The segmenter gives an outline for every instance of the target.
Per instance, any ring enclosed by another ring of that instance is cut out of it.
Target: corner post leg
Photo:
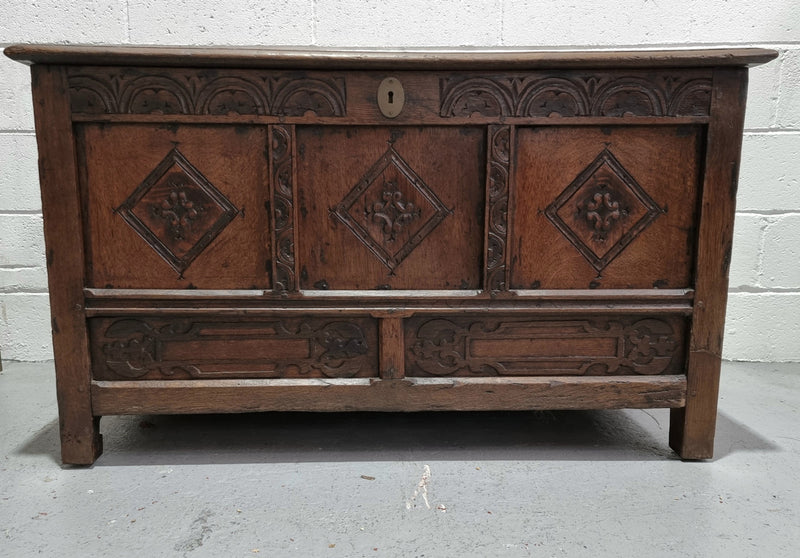
[[[36,64],[31,68],[34,114],[36,124],[42,204],[47,252],[46,256],[52,320],[51,324],[56,372],[56,385],[58,402],[62,460],[67,464],[91,465],[102,451],[98,417],[93,415],[91,396],[91,371],[83,289],[85,285],[84,250],[80,188],[66,71],[64,67]]]
[[[733,228],[747,86],[747,68],[716,68],[713,73],[711,108],[707,134],[706,165],[703,171],[700,227],[696,252],[695,293],[687,369],[687,390],[685,407],[671,410],[670,433],[670,446],[684,459],[707,459],[713,456],[714,437],[716,422],[723,335],[726,309],[729,267],[733,236]]]

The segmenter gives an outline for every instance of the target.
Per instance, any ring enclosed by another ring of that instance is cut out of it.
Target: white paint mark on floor
[[[406,509],[410,510],[412,507],[416,507],[416,503],[417,497],[421,497],[427,509],[431,509],[427,496],[427,488],[429,484],[431,476],[431,472],[430,467],[426,464],[424,467],[422,476],[410,499],[406,503]]]

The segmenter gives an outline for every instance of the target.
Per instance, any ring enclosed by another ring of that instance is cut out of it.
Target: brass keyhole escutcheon
[[[399,79],[394,77],[386,77],[380,84],[378,88],[377,95],[378,105],[381,112],[386,118],[394,118],[398,116],[403,109],[405,98],[403,86]]]

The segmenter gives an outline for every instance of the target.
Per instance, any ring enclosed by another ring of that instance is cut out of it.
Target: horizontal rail
[[[680,375],[663,376],[574,377],[458,378],[407,378],[395,380],[367,379],[271,379],[136,381],[94,381],[91,386],[92,406],[95,415],[126,414],[162,414],[226,413],[266,411],[409,411],[450,410],[549,410],[572,409],[673,408],[685,406],[686,378]]]

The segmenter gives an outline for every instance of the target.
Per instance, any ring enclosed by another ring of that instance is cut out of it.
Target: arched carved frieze
[[[708,108],[711,102],[711,84],[710,80],[696,79],[683,84],[675,93],[672,97],[668,109],[669,114],[679,116],[702,116],[708,113]]]
[[[508,87],[499,80],[484,78],[471,78],[451,84],[449,78],[444,78],[440,81],[441,91],[441,106],[440,115],[446,117],[467,117],[477,114],[484,116],[497,117],[511,114],[514,104],[512,93]]]
[[[343,116],[346,112],[343,80],[329,79],[325,80],[310,78],[291,79],[285,78],[278,81],[274,97],[274,108],[271,114],[290,116],[304,116],[308,111],[318,116]]]
[[[237,71],[237,75],[220,76],[218,72],[176,69],[152,69],[147,73],[130,74],[121,69],[109,68],[76,68],[69,71],[68,80],[73,113],[82,114],[166,114],[226,116],[230,114],[253,115],[302,116],[309,113],[318,116],[336,117],[346,115],[346,91],[344,78],[335,76],[314,77],[283,74],[277,72]]]
[[[667,110],[663,92],[650,81],[644,79],[630,78],[622,78],[612,81],[603,87],[599,88],[591,106],[591,114],[595,116],[663,116]]]
[[[214,79],[200,91],[197,100],[197,114],[218,115],[236,114],[249,115],[264,115],[269,114],[269,101],[263,87],[258,84],[240,77],[228,76]]]
[[[553,78],[531,83],[521,91],[516,115],[528,117],[548,117],[553,115],[564,116],[578,116],[587,114],[589,103],[585,90],[578,84],[568,79]]]
[[[93,77],[79,75],[70,77],[71,109],[72,113],[102,114],[119,112],[117,98],[112,87]]]
[[[142,76],[134,79],[121,88],[118,106],[122,112],[134,114],[191,114],[194,109],[190,91],[177,80],[164,76]]]
[[[474,115],[485,117],[552,117],[606,116],[613,117],[636,116],[709,116],[711,79],[708,75],[681,77],[666,75],[638,75],[588,74],[584,72],[565,72],[559,75],[531,74],[473,77],[466,74],[440,78],[440,116],[445,117],[470,117]]]

